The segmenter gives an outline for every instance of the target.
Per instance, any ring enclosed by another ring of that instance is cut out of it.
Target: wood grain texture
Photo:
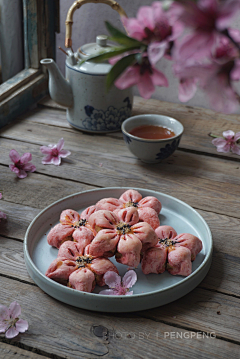
[[[1,135],[10,137],[10,133],[15,140],[3,138],[1,142],[4,149],[0,159],[0,164],[9,165],[9,152],[13,147],[21,154],[30,150],[33,156],[33,162],[37,168],[37,172],[51,176],[83,183],[90,186],[104,187],[125,186],[152,189],[174,196],[186,202],[195,208],[212,211],[240,218],[239,205],[240,205],[239,190],[240,178],[239,173],[240,167],[235,162],[177,151],[171,158],[156,166],[145,164],[130,156],[123,140],[107,139],[103,136],[94,137],[87,135],[81,135],[53,127],[22,123],[10,127]],[[42,165],[41,161],[43,157],[40,151],[40,145],[58,141],[63,136],[65,140],[65,147],[73,153],[68,158],[64,159],[61,166]],[[13,172],[6,179],[12,181],[17,181]],[[35,178],[36,174],[30,174],[29,179],[24,179],[24,183]],[[23,138],[34,143],[23,143],[17,138]],[[9,192],[11,187],[5,183],[3,190]],[[64,192],[68,191],[67,187]]]
[[[216,302],[221,304],[221,310],[230,316],[234,310],[225,303],[223,297],[216,293],[212,301],[208,306],[204,301],[210,299],[201,295],[194,312],[197,317],[193,322],[197,329],[193,331],[173,326],[154,319],[146,318],[152,316],[150,311],[141,312],[141,318],[138,314],[122,314],[116,315],[86,311],[66,305],[53,299],[41,291],[38,287],[32,286],[6,278],[1,278],[1,283],[4,287],[4,291],[0,295],[1,304],[7,305],[13,300],[17,300],[22,308],[21,318],[29,320],[29,330],[25,333],[20,335],[11,341],[12,344],[19,344],[34,347],[39,350],[43,349],[51,355],[58,355],[62,358],[97,358],[101,356],[108,358],[148,358],[153,359],[157,357],[166,358],[191,358],[199,353],[198,358],[225,358],[231,354],[230,358],[237,358],[239,351],[238,345],[215,338],[202,338],[198,338],[196,333],[201,331],[201,322],[205,319],[208,324],[204,326],[208,333],[216,331],[215,335],[221,335],[223,330],[222,325],[223,316],[209,317],[209,312],[216,309]],[[173,321],[172,314],[177,310],[172,307],[164,317],[166,321]],[[183,338],[173,339],[167,337],[169,332],[178,333]],[[236,328],[232,328],[230,333],[234,336],[237,331]],[[199,308],[202,308],[202,318],[198,318]],[[193,312],[193,303],[189,309]],[[238,308],[235,300],[234,307]],[[211,305],[215,308],[210,309]],[[191,334],[195,337],[190,338]]]
[[[24,258],[23,247],[23,243],[9,238],[5,238],[0,236],[0,275],[15,278],[20,281],[23,281],[34,284],[34,282],[29,275],[26,268]]]
[[[10,202],[23,205],[29,205],[34,208],[40,208],[42,209],[54,202],[62,198],[75,193],[95,188],[95,187],[71,181],[65,181],[61,179],[51,177],[36,173],[29,173],[27,177],[23,180],[16,177],[15,173],[11,172],[9,168],[0,165],[1,177],[0,185],[4,200]]]
[[[45,356],[39,355],[34,353],[34,352],[29,351],[16,347],[18,346],[11,345],[4,343],[0,342],[0,357],[3,359],[39,359],[48,358]]]

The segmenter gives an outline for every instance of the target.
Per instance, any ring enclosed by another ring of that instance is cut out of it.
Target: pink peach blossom
[[[14,164],[10,164],[9,167],[11,170],[11,171],[16,173],[17,177],[22,178],[28,177],[26,172],[32,172],[36,171],[36,167],[31,163],[28,163],[32,160],[32,156],[31,153],[24,153],[20,158],[20,156],[16,150],[12,149],[9,154],[9,156],[11,160]]]
[[[180,79],[179,92],[179,100],[184,101],[191,99],[195,94],[197,87],[197,83],[202,90],[206,93],[209,101],[212,108],[219,112],[228,113],[234,112],[239,104],[238,97],[234,88],[233,87],[233,82],[240,80],[240,60],[230,56],[236,55],[236,50],[228,39],[222,39],[211,55],[210,62],[206,63],[198,63],[191,60],[183,62],[178,51],[175,52],[175,60],[174,71],[176,76]],[[220,87],[222,91],[218,91]]]
[[[108,295],[132,295],[134,291],[129,291],[130,288],[136,283],[137,279],[137,275],[135,271],[131,270],[130,270],[125,273],[125,274],[122,279],[119,275],[114,272],[110,271],[109,271],[104,274],[104,278],[105,282],[108,286],[110,289],[103,290],[99,292],[99,294]]]
[[[240,138],[240,132],[237,132],[236,135],[233,131],[229,130],[223,132],[223,138],[216,138],[211,142],[217,147],[217,151],[226,153],[231,151],[233,153],[240,155],[240,147],[237,143],[237,142]]]
[[[171,42],[177,38],[181,34],[182,30],[182,26],[177,20],[176,22],[176,17],[172,16],[172,12],[170,11],[163,10],[161,2],[153,2],[151,6],[144,6],[140,7],[137,14],[137,18],[130,18],[122,17],[122,22],[128,32],[129,36],[148,44],[148,55],[149,59],[152,64],[156,64],[168,51],[171,45]]]
[[[147,58],[148,57],[144,57],[141,65],[137,64],[128,67],[118,78],[115,82],[116,87],[122,90],[130,87],[134,85],[137,85],[140,94],[143,98],[148,99],[150,98],[155,90],[155,86],[168,87],[168,81],[164,74],[152,66]]]
[[[19,304],[15,301],[10,304],[9,308],[3,305],[0,305],[0,333],[5,333],[5,338],[10,339],[15,337],[20,333],[24,333],[28,328],[28,324],[26,320],[20,319],[18,318],[21,314],[21,308]]]
[[[42,153],[46,155],[42,160],[42,164],[49,164],[60,165],[61,163],[61,158],[65,158],[71,154],[71,152],[67,150],[63,150],[64,144],[64,140],[62,137],[57,144],[50,144],[47,146],[42,146],[40,149]]]
[[[210,55],[212,50],[221,36],[224,36],[220,33],[230,25],[233,18],[236,15],[240,8],[240,4],[238,0],[228,0],[220,2],[217,0],[199,0],[195,2],[188,0],[178,0],[178,6],[183,9],[180,14],[179,19],[186,27],[190,27],[193,32],[185,36],[179,47],[179,53],[183,61],[190,58],[199,60],[199,59]]]

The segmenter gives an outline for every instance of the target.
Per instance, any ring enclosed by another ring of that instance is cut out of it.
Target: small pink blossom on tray
[[[238,141],[240,138],[240,132],[238,132],[235,134],[232,130],[228,130],[223,132],[223,139],[222,137],[218,137],[211,134],[208,134],[212,137],[217,137],[211,141],[217,147],[217,151],[220,152],[225,152],[223,153],[231,152],[240,155],[240,146],[238,145]]]
[[[110,289],[103,290],[99,292],[99,294],[108,295],[132,295],[134,291],[129,291],[130,288],[135,284],[137,280],[137,276],[135,271],[131,270],[130,270],[128,271],[127,271],[122,279],[121,278],[118,274],[112,271],[109,271],[104,274],[104,280]]]
[[[42,160],[42,164],[49,164],[60,165],[61,163],[61,158],[65,158],[71,154],[71,152],[67,150],[63,150],[64,144],[64,140],[62,137],[57,144],[50,144],[47,146],[42,146],[40,149],[42,153],[46,155]]]
[[[20,156],[16,150],[12,149],[9,154],[9,156],[11,160],[14,164],[10,164],[9,166],[11,170],[11,171],[16,173],[17,177],[22,178],[28,177],[26,172],[32,172],[36,171],[36,167],[30,162],[32,160],[32,156],[31,153],[24,153],[20,158]]]
[[[19,304],[15,301],[11,303],[9,308],[3,305],[0,305],[0,333],[5,333],[6,338],[10,339],[16,337],[19,333],[24,333],[28,328],[28,324],[26,320],[20,319],[18,318],[21,314],[21,308]]]

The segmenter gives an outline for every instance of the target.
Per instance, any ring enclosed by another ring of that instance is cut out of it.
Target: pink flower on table
[[[226,153],[231,151],[233,153],[240,155],[240,147],[237,143],[237,142],[240,138],[240,132],[239,132],[235,134],[233,131],[229,130],[223,132],[223,138],[216,138],[211,142],[217,147],[217,151]]]
[[[136,64],[128,67],[118,78],[115,82],[115,86],[120,89],[125,89],[130,87],[134,85],[137,85],[140,94],[144,99],[149,99],[155,90],[155,86],[161,86],[168,87],[168,81],[164,74],[152,66],[149,61],[146,55],[143,59],[141,64],[136,63]]]
[[[0,333],[5,333],[6,338],[10,339],[16,337],[19,333],[24,333],[28,328],[28,324],[26,320],[20,319],[18,318],[21,314],[21,308],[19,304],[15,301],[10,304],[9,308],[5,307],[7,306],[0,305]]]
[[[183,61],[189,59],[199,59],[209,55],[219,39],[223,35],[220,33],[230,25],[233,18],[240,9],[240,4],[238,0],[228,0],[224,1],[212,0],[199,0],[196,2],[189,0],[182,0],[178,2],[178,6],[183,9],[180,13],[179,20],[187,27],[192,28],[192,33],[185,36],[179,48],[179,53]]]
[[[113,198],[105,198],[97,202],[96,205],[97,210],[105,210],[114,211],[117,215],[120,210],[124,208],[133,207],[137,208],[140,221],[150,224],[153,229],[157,228],[160,224],[158,216],[160,212],[162,207],[160,202],[157,198],[152,196],[148,196],[143,198],[142,195],[137,191],[132,189],[126,191],[121,195],[119,199]]]
[[[42,160],[42,164],[49,164],[60,165],[61,163],[61,158],[65,158],[71,154],[71,152],[67,150],[63,150],[64,144],[64,140],[62,137],[57,144],[50,144],[47,146],[42,146],[40,149],[42,153],[46,155]]]
[[[163,273],[167,269],[170,274],[186,276],[190,275],[192,271],[192,264],[191,262],[195,260],[196,256],[202,249],[202,244],[201,240],[192,234],[184,233],[177,236],[176,230],[169,226],[160,226],[155,231],[158,237],[159,242],[153,247],[144,252],[141,264],[143,273],[145,274],[154,273]]]
[[[137,276],[135,271],[131,270],[130,270],[125,273],[125,274],[121,280],[121,278],[117,273],[110,271],[106,272],[104,275],[104,280],[106,284],[110,289],[103,290],[99,292],[99,294],[108,295],[132,295],[134,291],[129,291],[130,288],[135,284],[137,280]]]
[[[62,212],[60,216],[60,223],[54,226],[50,231],[47,236],[48,244],[57,248],[58,248],[66,241],[72,240],[73,241],[78,242],[81,248],[81,254],[83,254],[85,247],[90,244],[94,237],[92,229],[85,217],[86,213],[88,210],[87,208],[80,216],[78,212],[68,209]],[[91,205],[90,212],[92,212],[94,206]]]
[[[105,258],[95,258],[90,255],[83,255],[82,250],[79,244],[71,241],[67,241],[61,245],[58,253],[58,257],[51,263],[45,275],[49,278],[62,284],[67,285],[75,289],[86,292],[92,292],[96,284],[103,286],[105,285],[104,274],[108,271],[112,271],[118,273],[118,271],[114,264],[109,260]]]
[[[137,209],[133,207],[129,207],[120,210],[117,215],[111,211],[105,210],[100,210],[91,215],[89,219],[90,225],[97,234],[91,243],[85,248],[85,254],[89,254],[96,257],[100,256],[109,257],[115,255],[117,262],[133,267],[137,267],[140,261],[140,257],[141,251],[153,246],[157,243],[157,237],[153,229],[148,223],[142,222],[138,223],[139,217]]]
[[[182,30],[182,26],[176,19],[173,15],[171,11],[165,11],[162,7],[161,2],[153,2],[151,6],[144,6],[140,7],[137,14],[137,18],[129,18],[123,17],[121,18],[122,22],[126,29],[130,37],[132,37],[149,45],[148,48],[148,55],[149,59],[152,64],[156,64],[165,54],[169,52],[172,42],[180,35]]]
[[[28,163],[32,160],[32,156],[31,153],[24,153],[20,158],[20,156],[16,150],[12,149],[9,154],[9,156],[11,160],[14,164],[10,164],[9,166],[11,170],[11,171],[16,173],[17,177],[22,178],[28,177],[26,172],[32,172],[36,171],[36,167],[31,163]]]

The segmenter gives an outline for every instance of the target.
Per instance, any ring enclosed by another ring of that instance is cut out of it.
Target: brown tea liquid
[[[175,134],[171,129],[164,127],[156,125],[143,125],[138,127],[137,127],[130,131],[129,133],[133,135],[134,136],[145,139],[166,139],[175,136]]]

